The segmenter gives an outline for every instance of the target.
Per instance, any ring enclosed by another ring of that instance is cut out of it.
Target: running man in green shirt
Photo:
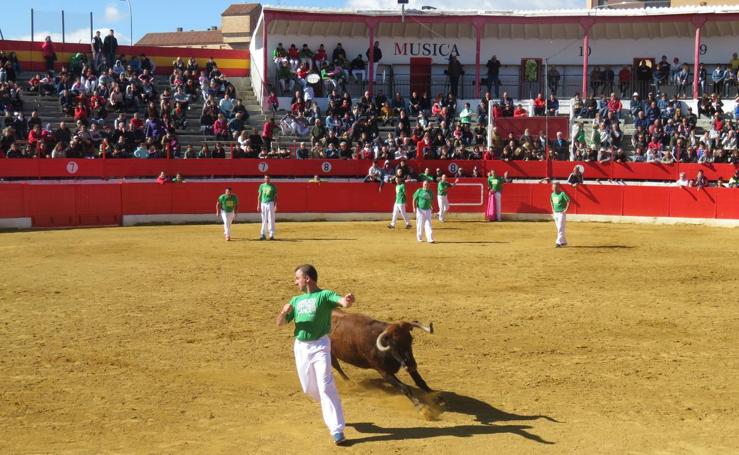
[[[235,219],[238,207],[238,197],[232,193],[231,187],[227,187],[224,193],[218,197],[216,207],[216,216],[222,219],[224,226],[224,236],[226,241],[230,241],[231,235],[231,225]]]
[[[337,391],[332,372],[331,359],[331,346],[329,336],[331,325],[331,315],[334,308],[350,308],[355,300],[354,295],[350,293],[342,297],[334,291],[319,289],[318,284],[318,274],[314,266],[307,264],[295,268],[295,284],[303,294],[292,298],[290,302],[283,306],[277,318],[277,325],[281,326],[293,321],[295,322],[295,333],[294,352],[297,370],[303,392],[320,403],[324,420],[336,445],[347,443],[343,433],[345,424],[341,402]]]
[[[558,248],[566,246],[567,244],[565,233],[566,221],[566,213],[569,207],[570,199],[568,195],[563,190],[562,192],[560,183],[556,182],[551,185],[553,191],[550,196],[550,201],[552,208],[555,225],[557,229],[557,238],[555,246]]]
[[[265,240],[266,238],[267,231],[269,231],[269,239],[274,241],[275,225],[275,219],[277,192],[276,186],[272,184],[269,175],[264,175],[264,183],[260,185],[258,192],[257,211],[260,212],[261,218],[261,227],[260,240]]]
[[[424,181],[421,188],[417,189],[413,196],[413,207],[416,215],[417,241],[422,243],[423,239],[422,235],[425,230],[426,239],[428,243],[434,243],[431,224],[433,195],[429,188],[429,181]]]
[[[439,208],[438,218],[440,222],[445,222],[445,216],[449,209],[448,197],[447,197],[449,189],[458,183],[459,179],[455,179],[454,183],[448,183],[446,174],[442,174],[441,178],[437,185],[437,200]]]
[[[388,228],[392,229],[395,228],[398,214],[400,214],[405,222],[405,229],[411,229],[410,221],[407,215],[406,210],[407,197],[406,192],[405,182],[402,177],[396,175],[395,180],[396,185],[395,190],[395,200],[393,208],[392,218]]]

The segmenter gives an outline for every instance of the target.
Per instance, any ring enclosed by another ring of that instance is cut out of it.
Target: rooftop
[[[207,31],[189,31],[163,32],[147,33],[135,44],[141,46],[181,46],[196,45],[223,44],[223,35],[221,30],[211,30]]]

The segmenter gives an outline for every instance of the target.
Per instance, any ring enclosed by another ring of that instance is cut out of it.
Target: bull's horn
[[[383,337],[387,334],[387,329],[382,332],[379,335],[376,340],[376,346],[379,351],[384,352],[390,350],[390,345],[384,346],[382,342]]]
[[[409,323],[410,325],[421,329],[431,334],[433,334],[433,323],[431,322],[428,327],[424,325],[417,321],[413,321]]]

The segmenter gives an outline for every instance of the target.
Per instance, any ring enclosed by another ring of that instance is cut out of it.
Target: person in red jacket
[[[546,107],[546,101],[540,92],[533,101],[534,107],[534,115],[541,116],[545,115]],[[515,112],[514,115],[515,117]]]
[[[270,152],[274,133],[274,131],[277,126],[275,123],[275,119],[273,117],[263,123],[262,135],[262,139],[265,145],[265,149]]]
[[[54,62],[57,58],[54,45],[52,41],[50,36],[46,36],[45,40],[41,47],[43,57],[45,61],[47,71],[54,71]]]
[[[611,93],[608,103],[607,107],[609,112],[613,112],[616,119],[620,119],[620,113],[623,106],[621,100],[617,97],[615,93]]]
[[[218,116],[213,125],[213,133],[217,139],[223,139],[221,140],[229,139],[228,126],[224,116],[222,113],[219,113]]]
[[[515,109],[513,115],[516,118],[528,117],[528,112],[525,110],[521,104],[519,104]]]

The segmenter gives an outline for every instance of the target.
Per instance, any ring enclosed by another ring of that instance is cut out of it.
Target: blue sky
[[[30,39],[30,9],[35,9],[35,36],[37,40],[50,33],[58,42],[61,35],[61,10],[65,11],[65,34],[67,42],[89,41],[89,12],[93,13],[95,30],[115,28],[120,44],[128,44],[130,27],[128,2],[119,0],[33,0],[26,2],[15,0],[3,0],[3,11],[0,28],[5,39]],[[178,26],[187,30],[202,30],[214,25],[220,26],[220,14],[231,4],[239,2],[229,0],[130,0],[133,11],[134,40],[138,40],[147,32],[175,31]],[[583,7],[585,0],[529,0],[525,2],[518,0],[478,0],[473,4],[476,9],[509,9],[526,8],[533,9],[574,8]],[[397,8],[397,0],[281,0],[268,3],[273,5],[336,8]],[[411,0],[411,6],[430,5],[443,8],[449,4],[447,0]]]

